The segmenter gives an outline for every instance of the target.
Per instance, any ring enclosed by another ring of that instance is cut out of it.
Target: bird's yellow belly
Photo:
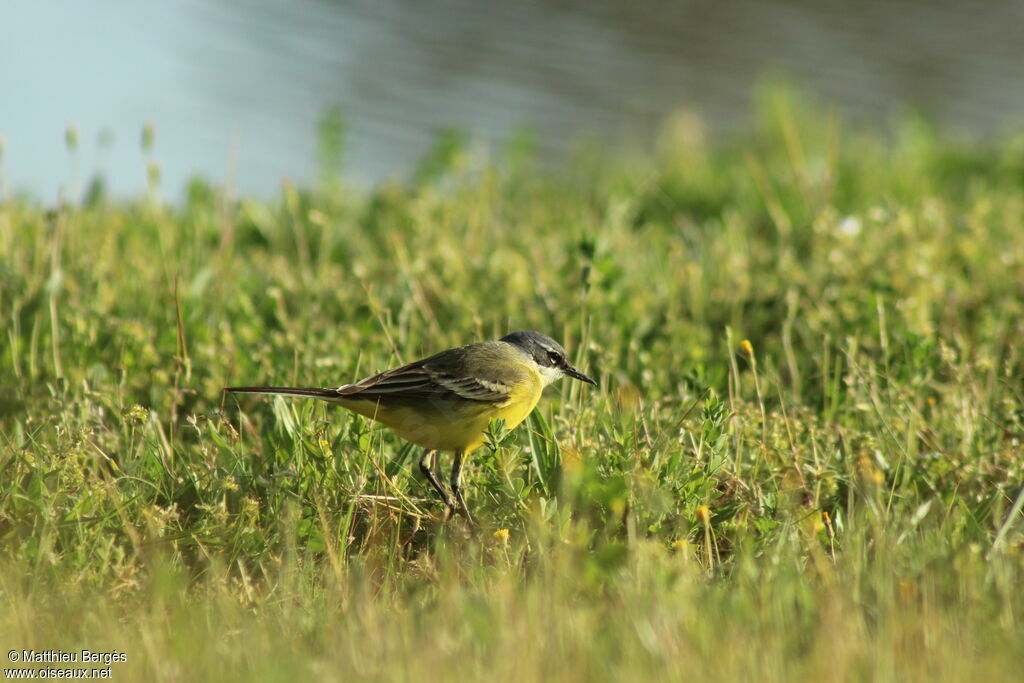
[[[490,420],[503,419],[508,430],[519,425],[533,410],[540,398],[542,387],[538,381],[535,386],[524,391],[525,386],[515,393],[521,395],[503,404],[480,403],[469,401],[441,401],[414,406],[350,399],[337,400],[339,404],[360,414],[380,422],[393,429],[401,437],[424,448],[446,451],[471,451],[483,445]]]

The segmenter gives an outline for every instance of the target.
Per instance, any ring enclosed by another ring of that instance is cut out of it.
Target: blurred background
[[[1014,0],[970,3],[954,0],[732,0],[614,2],[599,0],[484,2],[477,0],[277,0],[181,0],[174,2],[107,0],[17,0],[5,3],[0,43],[0,181],[7,192],[24,192],[44,202],[79,193],[98,172],[113,196],[135,195],[147,187],[147,163],[159,165],[161,193],[174,200],[194,174],[247,195],[275,195],[284,177],[305,185],[315,180],[319,169],[318,134],[326,120],[343,129],[344,180],[358,185],[405,175],[445,130],[459,130],[485,150],[502,148],[511,139],[530,139],[542,161],[557,161],[581,141],[597,139],[625,150],[651,147],[663,118],[682,107],[701,115],[713,135],[728,138],[745,129],[757,83],[780,74],[814,97],[836,105],[846,119],[884,125],[897,113],[915,107],[951,135],[994,137],[1024,122],[1024,3]],[[141,150],[141,130],[152,121],[156,140],[148,155]],[[77,131],[77,150],[69,155],[66,138],[68,125]]]

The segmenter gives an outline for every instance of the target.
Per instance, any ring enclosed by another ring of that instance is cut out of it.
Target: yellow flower
[[[708,524],[712,513],[710,507],[705,504],[697,507],[695,513],[697,520],[706,525]]]
[[[493,537],[499,542],[503,544],[507,544],[509,536],[509,529],[505,528],[497,530],[493,532]]]
[[[752,344],[748,339],[745,339],[740,342],[740,348],[742,352],[748,356],[753,356],[754,350]]]

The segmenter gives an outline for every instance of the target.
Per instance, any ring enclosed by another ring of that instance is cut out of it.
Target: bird
[[[598,383],[576,368],[569,360],[564,348],[548,335],[535,331],[516,331],[497,340],[472,343],[445,350],[420,360],[375,374],[359,381],[334,388],[271,386],[236,386],[224,388],[229,393],[272,394],[315,398],[339,405],[390,427],[402,438],[424,448],[418,467],[444,503],[446,521],[458,512],[473,526],[474,520],[465,503],[462,487],[462,470],[465,457],[484,444],[490,420],[502,419],[510,430],[523,422],[536,406],[545,387],[565,376],[593,385]],[[434,468],[438,451],[453,451],[449,493],[437,477]]]

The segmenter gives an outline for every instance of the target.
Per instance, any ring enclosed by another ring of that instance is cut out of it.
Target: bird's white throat
[[[560,368],[542,366],[538,364],[534,363],[536,370],[538,371],[545,386],[547,386],[564,376],[563,372]]]

